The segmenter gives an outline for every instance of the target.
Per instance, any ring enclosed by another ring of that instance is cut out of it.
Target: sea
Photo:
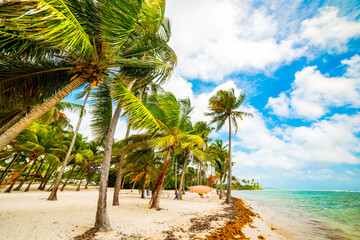
[[[266,189],[255,191],[233,191],[233,195],[237,197],[255,202],[260,204],[266,212],[266,215],[271,216],[269,221],[280,233],[284,233],[285,239],[298,240],[360,240],[360,191],[325,191],[303,190],[288,190]]]

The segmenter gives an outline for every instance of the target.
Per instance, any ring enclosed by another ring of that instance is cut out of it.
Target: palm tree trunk
[[[46,182],[48,176],[48,172],[49,173],[51,168],[51,164],[50,164],[47,170],[46,171],[46,172],[42,181],[38,188],[40,190],[45,182]]]
[[[30,187],[36,176],[39,172],[45,160],[46,159],[43,159],[40,164],[40,165],[34,175],[30,182],[25,190],[25,192],[29,191]]]
[[[76,190],[76,191],[80,191],[81,184],[84,176],[87,171],[87,168],[83,173],[81,177],[80,181]]]
[[[40,189],[40,190],[44,190],[46,186],[46,185],[50,179],[52,175],[56,169],[55,167],[50,173],[47,178],[43,185]]]
[[[4,149],[10,142],[32,123],[46,113],[71,92],[81,86],[86,81],[82,78],[78,78],[71,82],[55,94],[50,98],[34,109],[28,114],[8,129],[2,134],[0,136],[0,151]]]
[[[134,188],[135,187],[136,181],[134,181],[131,191],[132,193]]]
[[[85,189],[88,189],[88,185],[90,181],[93,174],[94,173],[91,173],[90,169],[88,172],[87,182],[85,186]]]
[[[200,185],[200,176],[199,178],[200,174],[200,162],[198,162],[197,165],[198,165],[197,168],[197,185]]]
[[[25,182],[27,181],[28,177],[30,174],[32,170],[38,159],[37,160],[37,156],[30,168],[28,172],[27,173],[27,174],[23,180],[14,190],[15,191],[19,191]],[[20,174],[19,175],[20,177]]]
[[[175,174],[174,172],[175,176],[175,196],[177,193],[177,159],[175,159],[175,164],[174,162],[175,166]]]
[[[53,182],[47,191],[51,191],[54,185],[54,182]]]
[[[21,154],[15,154],[13,158],[9,164],[4,171],[1,177],[0,178],[0,187],[7,174],[12,167],[16,160],[20,155]]]
[[[120,102],[117,107],[111,120],[108,132],[106,139],[106,142],[104,151],[104,155],[102,163],[99,187],[99,195],[97,207],[96,217],[94,226],[101,231],[107,231],[112,230],[108,216],[107,209],[107,191],[109,171],[111,159],[112,151],[112,146],[115,132],[118,120],[120,116],[122,105]],[[136,80],[134,80],[127,85],[127,90],[131,90],[131,89],[134,84]]]
[[[15,184],[17,179],[20,175],[17,177],[16,177],[10,185],[5,191],[5,193],[10,193],[12,189]]]
[[[17,179],[20,177],[22,172],[25,171],[28,166],[29,162],[12,181],[10,185],[6,190],[5,192],[8,193],[10,193],[12,189],[15,184]],[[15,172],[14,174],[16,174]]]
[[[141,198],[145,199],[145,192],[146,182],[147,170],[147,166],[145,166],[143,178],[143,181],[141,194]]]
[[[117,175],[115,183],[113,199],[113,206],[118,206],[119,204],[119,194],[121,186],[122,173],[122,169],[124,157],[125,155],[125,151],[122,151],[121,154],[119,162],[118,167]],[[126,138],[129,136],[131,127],[131,123],[129,121],[125,137]]]
[[[68,165],[69,159],[70,156],[75,143],[76,137],[77,135],[82,121],[83,113],[85,106],[91,91],[91,87],[85,98],[82,106],[83,108],[79,117],[76,128],[74,132],[74,134],[65,159],[62,164],[61,168],[53,184],[54,186],[50,195],[47,200],[56,201],[57,199],[57,191],[59,187],[62,177],[63,174],[67,165]]]
[[[156,209],[160,208],[160,194],[163,183],[165,177],[166,171],[171,161],[169,160],[170,152],[172,150],[168,149],[165,159],[162,171],[158,178],[156,183],[152,191],[152,198],[150,202],[151,204],[150,208],[156,208]]]
[[[222,199],[223,197],[222,183],[222,179],[220,177],[220,188],[219,195],[219,199]]]
[[[121,154],[119,162],[117,175],[115,183],[113,199],[113,206],[115,206],[119,205],[119,195],[121,183],[122,175],[123,160],[124,158],[125,153],[124,150]],[[143,86],[139,95],[138,99],[141,101],[143,93],[146,88],[146,84],[145,86]],[[130,133],[131,124],[129,121],[127,130],[126,132],[125,137],[126,138],[128,137]],[[132,87],[131,85],[130,89]]]
[[[231,189],[232,171],[231,154],[231,126],[230,115],[229,118],[229,150],[228,171],[228,175],[227,190],[227,194],[225,203],[230,203],[231,197]]]
[[[179,190],[178,193],[178,198],[176,199],[180,200],[184,200],[182,198],[183,193],[183,189],[185,177],[185,172],[186,168],[187,158],[188,154],[185,154],[185,157],[182,169],[182,173],[181,177]]]
[[[4,133],[9,127],[10,127],[21,117],[31,108],[29,107],[27,107],[23,109],[18,113],[11,119],[5,124],[0,128],[0,134]]]
[[[122,182],[121,190],[125,189],[124,188],[124,187],[126,176],[124,176]]]
[[[68,180],[72,174],[74,169],[75,169],[76,165],[74,162],[72,169],[65,182],[60,190],[61,191],[63,191],[66,185]],[[55,189],[55,186],[54,187]]]

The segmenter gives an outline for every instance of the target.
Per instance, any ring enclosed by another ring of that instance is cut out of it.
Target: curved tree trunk
[[[13,158],[4,171],[1,177],[0,178],[0,187],[7,174],[12,167],[16,160],[20,155],[21,154],[15,154]]]
[[[231,126],[230,115],[229,118],[229,150],[228,171],[228,175],[227,190],[227,194],[225,203],[230,203],[231,199],[231,189],[232,171],[231,154]]]
[[[135,187],[136,181],[134,181],[131,191],[132,193],[134,188]]]
[[[36,176],[39,172],[45,160],[44,158],[41,162],[40,166],[39,166],[34,175],[34,177],[33,177],[25,190],[25,192],[29,191],[30,187]]]
[[[48,177],[49,171],[50,173],[51,165],[52,164],[50,164],[46,171],[43,179],[41,183],[38,188],[40,190],[46,181]]]
[[[76,166],[76,165],[74,162],[72,169],[65,182],[60,190],[61,191],[63,191],[66,185],[68,180],[72,174]],[[55,186],[54,187],[55,189]]]
[[[156,208],[156,209],[160,208],[160,194],[165,176],[167,170],[169,166],[171,161],[169,160],[170,152],[172,150],[168,149],[165,159],[162,171],[158,178],[156,183],[152,191],[152,198],[150,202],[151,204],[150,208]]]
[[[107,209],[107,193],[108,179],[111,157],[113,140],[118,120],[119,119],[122,107],[123,106],[119,102],[112,118],[107,136],[104,154],[101,171],[100,182],[99,195],[97,207],[96,218],[94,226],[102,231],[107,231],[112,230],[108,216]]]
[[[143,178],[143,181],[141,194],[141,198],[145,199],[145,192],[146,182],[147,170],[147,166],[145,166]]]
[[[220,186],[219,195],[219,199],[222,199],[223,197],[222,183],[222,179],[220,179]]]
[[[123,159],[124,161],[125,152],[123,151],[122,150],[119,162],[118,167],[117,175],[115,183],[113,199],[113,206],[115,206],[119,205],[119,194],[121,186],[122,173]],[[131,123],[128,123],[128,126],[125,136],[126,139],[129,136],[131,127]]]
[[[91,90],[91,87],[85,98],[82,106],[83,108],[81,112],[80,116],[78,120],[76,128],[70,145],[66,156],[64,161],[63,162],[60,170],[54,182],[53,181],[53,186],[54,186],[50,195],[47,200],[56,201],[57,199],[57,191],[59,187],[65,169],[69,162],[69,158],[70,156],[75,143],[76,137],[78,133],[82,120],[83,112]]]
[[[40,190],[44,190],[46,186],[46,185],[50,179],[52,175],[56,169],[55,167],[50,173],[43,185],[40,189]]]
[[[87,182],[85,186],[85,189],[88,189],[88,185],[90,181],[93,174],[93,172],[92,174],[90,170],[88,173]]]
[[[80,181],[76,190],[76,191],[80,191],[80,189],[83,178],[87,171],[87,170],[86,168],[82,175]]]
[[[55,180],[51,185],[47,191],[51,191],[54,185]]]
[[[122,105],[120,102],[117,107],[111,120],[108,132],[104,151],[104,155],[102,163],[100,179],[99,195],[97,207],[96,217],[94,226],[101,231],[107,231],[112,230],[108,216],[107,211],[107,191],[109,171],[111,159],[112,151],[112,146],[116,128],[118,120],[120,116]],[[127,89],[130,90],[135,82],[135,80],[128,84]]]
[[[177,159],[175,159],[175,164],[174,162],[175,168],[175,196],[177,193]]]
[[[8,129],[2,134],[0,136],[0,151],[4,149],[10,142],[32,123],[46,113],[71,92],[81,86],[86,81],[82,78],[78,78],[71,82],[55,94],[50,98],[34,109],[28,114]]]
[[[124,150],[121,154],[119,162],[117,175],[115,183],[113,199],[113,206],[115,206],[119,205],[119,195],[121,183],[122,175],[123,160],[124,158],[125,153]],[[126,132],[125,137],[126,138],[128,137],[130,133],[131,124],[129,121],[127,130]],[[141,101],[143,93],[146,88],[146,86],[143,86],[139,95],[138,99]],[[132,87],[131,85],[130,89]]]
[[[121,190],[125,189],[124,188],[124,187],[126,176],[124,176],[122,182]]]
[[[5,193],[10,193],[12,189],[15,184],[17,179],[20,175],[16,178],[15,178],[8,188],[5,190]]]
[[[197,168],[197,185],[200,185],[200,162],[198,162],[197,165],[198,165]]]
[[[14,190],[15,191],[19,191],[23,185],[27,180],[32,170],[38,159],[37,160],[37,156],[30,168],[25,177],[22,181]],[[20,174],[19,175],[20,177]]]
[[[182,169],[182,173],[181,177],[179,190],[178,193],[178,198],[176,199],[180,200],[184,200],[182,198],[183,193],[183,189],[185,177],[185,172],[186,168],[187,158],[188,154],[185,154],[184,164],[183,165]]]
[[[12,181],[10,185],[5,191],[6,193],[10,193],[12,189],[15,184],[17,179],[20,177],[22,172],[25,171],[28,166],[29,162],[22,170]]]

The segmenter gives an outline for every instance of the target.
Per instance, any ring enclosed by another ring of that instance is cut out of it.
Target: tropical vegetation
[[[168,44],[171,34],[170,21],[164,17],[165,0],[113,0],[103,1],[81,0],[15,0],[0,3],[0,187],[8,193],[21,190],[26,183],[25,191],[31,191],[37,181],[39,191],[50,191],[48,200],[58,200],[57,192],[66,190],[66,186],[75,185],[77,191],[94,184],[99,185],[99,196],[94,226],[104,232],[111,229],[106,203],[108,186],[115,187],[113,205],[119,205],[119,192],[124,188],[139,188],[141,198],[145,198],[146,190],[151,190],[151,208],[160,208],[160,196],[163,189],[174,189],[178,200],[182,200],[188,186],[199,185],[209,185],[216,188],[221,199],[227,191],[226,203],[230,201],[231,189],[261,188],[254,181],[243,185],[232,176],[231,141],[232,125],[238,130],[237,119],[253,115],[237,110],[245,100],[245,94],[236,97],[233,89],[228,91],[220,90],[209,102],[210,125],[204,121],[192,123],[191,116],[194,109],[190,99],[178,99],[173,93],[163,90],[161,86],[169,79],[177,62],[177,56]],[[229,125],[229,144],[210,139],[213,123],[217,123],[217,131],[223,127],[227,120]],[[92,140],[79,133],[80,126],[85,113],[91,117]],[[120,118],[127,122],[127,131],[123,139],[115,139],[115,131]],[[78,93],[77,99],[84,101],[82,105],[60,101],[74,90]],[[69,123],[68,113],[76,114],[79,118],[75,127]]]

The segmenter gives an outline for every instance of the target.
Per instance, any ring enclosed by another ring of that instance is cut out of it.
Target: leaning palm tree
[[[85,84],[96,84],[100,82],[112,82],[114,77],[118,75],[120,69],[142,68],[153,69],[163,72],[172,67],[158,60],[151,51],[155,48],[153,44],[142,44],[149,40],[147,29],[149,25],[155,27],[158,19],[163,19],[164,5],[164,0],[143,1],[135,0],[115,0],[103,1],[81,0],[53,0],[49,1],[35,0],[16,0],[8,2],[1,2],[0,7],[0,54],[1,58],[0,65],[0,109],[5,109],[10,107],[15,110],[25,109],[30,102],[40,99],[43,103],[18,119],[18,114],[13,114],[17,119],[13,125],[8,127],[0,136],[0,150],[4,149],[16,136],[33,122],[47,112],[72,91]],[[132,75],[136,75],[136,71],[132,71]]]
[[[231,125],[233,124],[235,127],[235,133],[237,133],[238,127],[237,122],[237,118],[243,119],[243,117],[250,116],[253,114],[245,112],[235,110],[238,109],[244,101],[246,96],[245,94],[241,94],[238,98],[235,95],[234,89],[226,91],[227,90],[219,90],[214,97],[213,95],[209,100],[209,110],[212,112],[204,114],[207,116],[211,116],[212,118],[210,124],[217,123],[216,131],[218,131],[223,127],[228,119],[229,131],[229,145],[228,176],[227,189],[226,203],[230,203],[231,193],[231,185],[232,173],[231,164],[232,166],[231,157]]]
[[[153,149],[163,156],[163,165],[152,191],[151,208],[159,208],[160,200],[160,193],[164,180],[166,172],[171,162],[170,154],[175,148],[177,146],[184,144],[191,144],[198,147],[202,147],[204,144],[203,140],[197,135],[189,134],[185,127],[188,123],[190,113],[192,109],[188,99],[184,100],[177,100],[175,96],[172,93],[166,92],[160,95],[152,95],[146,99],[145,104],[148,110],[155,119],[159,127],[153,130],[149,128],[149,132],[144,134],[135,134],[123,140],[125,144],[124,150],[130,150],[135,151],[142,150]],[[139,120],[133,120],[134,126],[137,126]]]

